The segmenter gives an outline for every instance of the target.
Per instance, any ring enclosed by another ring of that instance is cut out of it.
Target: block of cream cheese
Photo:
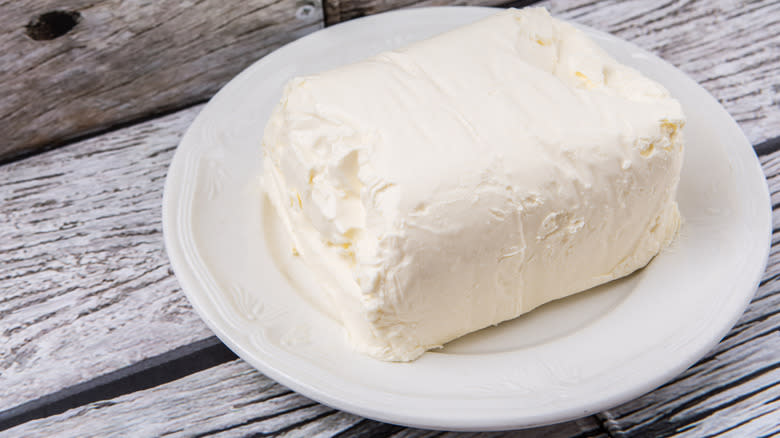
[[[380,359],[406,362],[461,335],[514,318],[543,304],[626,275],[644,266],[673,239],[681,222],[675,198],[683,156],[682,107],[662,86],[612,59],[582,32],[539,9],[507,10],[434,38],[323,73],[290,80],[265,129],[263,140],[265,190],[291,237],[294,248],[322,286],[318,301],[343,324],[353,348]]]

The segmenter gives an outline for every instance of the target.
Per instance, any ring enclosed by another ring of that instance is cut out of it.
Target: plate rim
[[[276,381],[306,396],[331,407],[381,421],[413,427],[432,429],[470,431],[503,430],[542,426],[572,420],[596,413],[634,399],[662,385],[688,368],[712,350],[736,323],[753,297],[763,275],[771,247],[772,225],[772,212],[767,182],[754,149],[733,117],[704,89],[684,73],[666,61],[628,41],[586,26],[573,23],[578,27],[603,38],[612,39],[629,44],[641,53],[676,70],[688,80],[705,92],[717,110],[727,116],[740,135],[740,144],[730,145],[742,153],[747,153],[746,146],[752,154],[752,164],[763,181],[760,197],[767,208],[763,220],[766,238],[761,245],[762,263],[756,265],[751,275],[745,276],[753,278],[750,294],[745,292],[741,305],[732,309],[726,324],[704,344],[694,351],[689,351],[677,366],[657,374],[651,379],[646,379],[628,389],[590,404],[588,408],[574,407],[554,415],[540,416],[519,421],[515,418],[489,418],[433,419],[424,414],[399,418],[390,413],[334,396],[302,379],[288,374],[261,360],[243,346],[235,342],[229,333],[209,318],[194,290],[201,287],[192,276],[191,267],[182,253],[180,237],[173,219],[179,204],[173,201],[180,195],[174,182],[179,176],[186,150],[183,146],[194,128],[203,118],[210,103],[204,107],[186,131],[175,152],[168,171],[163,194],[162,213],[164,244],[175,275],[189,301],[200,317],[222,342],[251,365]],[[294,41],[257,60],[237,75],[212,98],[211,103],[231,83],[268,57],[283,49],[289,50],[329,32],[343,32],[369,25],[373,22],[385,20],[389,16],[420,15],[456,10],[460,13],[472,13],[467,11],[497,12],[506,8],[447,6],[404,9],[385,12],[352,20],[319,30]]]

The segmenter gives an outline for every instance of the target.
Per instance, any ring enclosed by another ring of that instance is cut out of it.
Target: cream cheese
[[[355,349],[380,359],[407,361],[462,335],[518,316],[548,302],[626,275],[646,265],[674,236],[681,223],[675,197],[682,162],[684,117],[680,104],[659,84],[616,62],[581,32],[538,8],[505,11],[440,36],[327,72],[291,80],[267,124],[263,138],[265,190],[295,244],[293,249],[321,282],[320,304],[343,324]]]

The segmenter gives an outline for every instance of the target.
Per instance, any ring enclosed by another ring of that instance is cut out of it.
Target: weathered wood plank
[[[95,402],[154,387],[239,358],[214,336],[202,340],[188,344],[108,373],[82,383],[51,393],[46,394],[31,401],[0,412],[0,430],[8,429],[25,422],[61,413],[73,408]]]
[[[663,436],[697,437],[702,436],[769,436],[780,433],[780,341],[780,251],[780,209],[774,209],[773,215],[775,230],[769,263],[761,285],[754,299],[735,327],[710,354],[672,382],[642,397],[601,414],[613,435],[630,437]],[[768,178],[772,195],[775,200],[780,200],[780,151],[760,159]]]
[[[0,160],[54,144],[140,117],[185,106],[208,98],[232,77],[254,61],[283,44],[323,26],[321,0],[254,0],[239,2],[212,0],[177,2],[142,2],[115,0],[0,0],[0,81],[4,90],[0,95],[0,131],[5,135],[0,147]],[[66,34],[52,40],[34,40],[27,33],[26,25],[41,14],[53,10],[78,12],[80,21]]]
[[[64,148],[0,167],[0,299],[0,405],[5,409],[191,342],[208,337],[212,334],[193,312],[171,272],[162,242],[160,206],[166,169],[181,135],[201,108],[197,106],[172,115],[110,133]]]
[[[137,436],[203,436],[240,437],[255,434],[281,435],[286,437],[345,436],[390,436],[418,438],[435,435],[430,431],[408,429],[376,422],[328,408],[291,391],[267,378],[242,361],[236,360],[157,387],[76,408],[55,416],[29,422],[3,432],[8,436],[71,436],[75,437],[128,435]],[[601,431],[598,421],[591,417],[577,421],[525,431],[511,436],[542,438],[585,437],[607,437]],[[503,434],[464,434],[468,436],[494,437]],[[456,434],[443,434],[450,438]]]
[[[548,8],[552,14],[605,31],[632,42],[658,55],[684,71],[716,97],[738,122],[751,142],[755,144],[780,135],[780,84],[777,73],[780,66],[780,2],[737,0],[733,1],[685,0],[666,1],[622,0],[546,0],[537,4]]]
[[[510,3],[506,0],[425,0],[421,1],[417,0],[324,0],[324,7],[325,21],[326,25],[331,25],[363,16],[372,15],[390,10],[408,7],[439,6],[449,5],[454,6],[470,5],[471,6],[496,6]],[[533,0],[520,3],[533,3]]]

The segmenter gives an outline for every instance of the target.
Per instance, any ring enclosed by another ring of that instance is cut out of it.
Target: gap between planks
[[[176,380],[223,363],[237,359],[236,355],[223,344],[215,335],[147,359],[76,385],[68,387],[10,409],[0,412],[0,431],[8,429],[25,422],[58,414],[73,408],[143,390]]]
[[[242,361],[234,360],[166,384],[111,399],[85,405],[57,415],[28,422],[6,431],[9,436],[45,435],[55,433],[71,436],[107,436],[124,435],[129,431],[138,436],[177,436],[214,437],[267,436],[304,437],[322,436],[351,437],[380,437],[391,436],[400,438],[461,437],[463,434],[407,428],[363,418],[319,404],[273,381]],[[565,423],[520,431],[472,434],[465,435],[484,437],[512,436],[532,438],[608,438],[595,416],[591,416]]]

